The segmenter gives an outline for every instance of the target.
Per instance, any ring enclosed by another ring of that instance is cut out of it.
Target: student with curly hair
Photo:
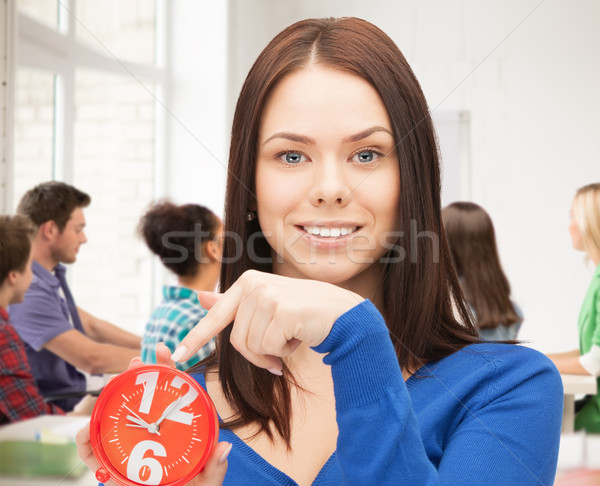
[[[164,285],[163,290],[163,300],[153,312],[146,326],[142,339],[141,358],[144,363],[156,363],[156,344],[163,341],[173,352],[190,330],[203,318],[207,311],[203,308],[198,299],[197,291],[214,291],[218,280],[220,269],[222,221],[206,207],[195,204],[176,205],[168,201],[163,201],[152,205],[141,219],[138,229],[150,250],[159,257],[164,266],[176,275],[178,285]],[[214,350],[214,340],[212,340],[186,361],[177,364],[178,368],[185,369],[195,364]]]

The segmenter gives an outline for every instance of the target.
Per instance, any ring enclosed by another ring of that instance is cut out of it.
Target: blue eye
[[[289,163],[290,164],[298,164],[306,160],[304,156],[301,154],[297,152],[288,152],[284,154],[285,156],[285,162]]]
[[[369,150],[365,150],[355,154],[355,156],[351,159],[353,160],[360,163],[368,163],[374,161],[377,157],[378,159],[379,155],[373,151]]]

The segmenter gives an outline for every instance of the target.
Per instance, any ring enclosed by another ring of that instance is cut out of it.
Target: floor
[[[562,435],[559,455],[557,476],[554,486],[600,486],[600,435],[585,434],[582,432]]]

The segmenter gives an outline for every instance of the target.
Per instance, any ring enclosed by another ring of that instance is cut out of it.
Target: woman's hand
[[[186,486],[218,486],[222,485],[227,469],[227,457],[233,446],[227,442],[220,442],[215,447],[205,465],[203,471],[190,482]],[[89,423],[77,433],[76,439],[78,454],[80,458],[86,465],[91,470],[95,473],[100,466],[93,453],[90,438]],[[162,343],[158,343],[156,350],[157,364],[166,365],[176,367],[170,357],[171,353],[168,347]],[[129,369],[140,367],[145,364],[137,357],[132,359],[128,368]],[[107,486],[119,486],[111,480],[103,484]]]
[[[188,486],[218,486],[222,485],[227,469],[227,458],[232,447],[231,443],[224,442],[220,442],[213,450],[211,455],[205,465],[203,471],[190,482],[189,481]],[[92,452],[92,448],[90,440],[89,423],[78,432],[76,439],[79,458],[86,464],[86,466],[95,473],[100,466]],[[104,482],[105,486],[119,486],[113,481]]]
[[[93,454],[93,450],[90,438],[90,425],[89,423],[79,430],[76,436],[77,451],[79,457],[94,474],[99,469],[100,465]],[[107,486],[118,486],[111,480],[104,483]]]
[[[320,344],[327,336],[338,317],[364,300],[357,294],[324,282],[291,278],[251,270],[246,272],[221,296],[199,291],[199,298],[202,305],[210,309],[199,325],[193,328],[183,340],[171,358],[177,361],[184,361],[230,323],[235,320],[230,339],[232,345],[249,361],[276,374],[281,374],[281,358],[291,354],[302,341],[312,347]]]

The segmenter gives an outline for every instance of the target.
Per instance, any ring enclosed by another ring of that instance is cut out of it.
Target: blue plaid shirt
[[[172,352],[195,325],[206,315],[207,311],[201,305],[195,291],[186,287],[164,286],[163,291],[164,300],[153,312],[146,326],[141,345],[141,358],[144,363],[156,364],[156,346],[159,341],[166,344]],[[184,370],[192,366],[210,354],[215,348],[214,338],[204,346],[188,361],[177,363],[177,369]]]

